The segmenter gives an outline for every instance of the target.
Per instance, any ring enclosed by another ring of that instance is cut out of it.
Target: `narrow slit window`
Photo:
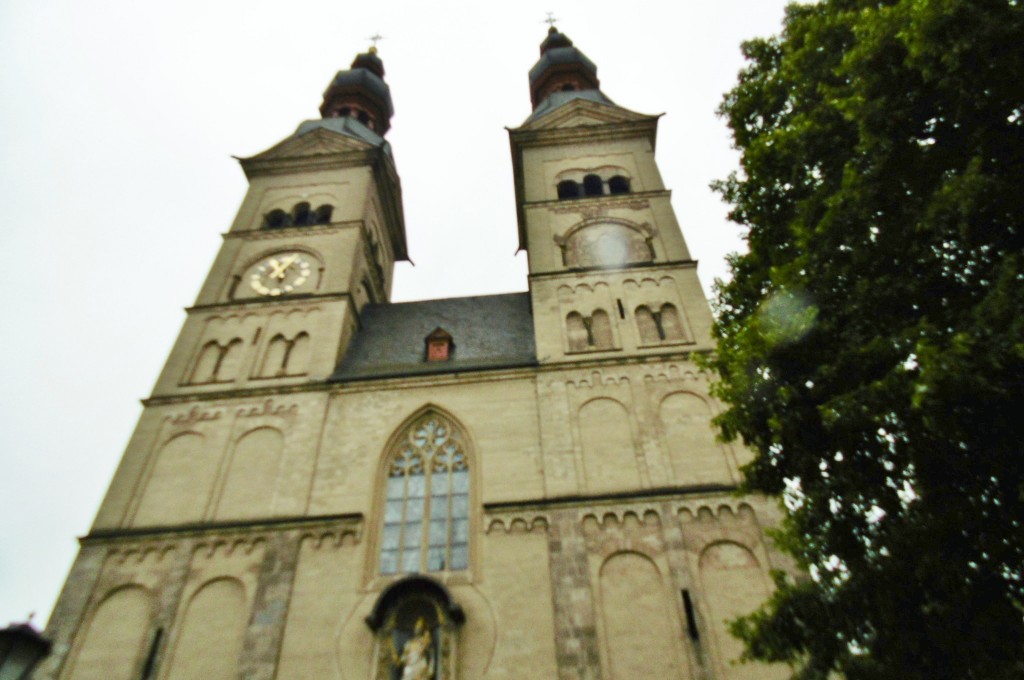
[[[689,590],[683,588],[682,593],[683,601],[687,625],[687,631],[692,640],[699,640],[699,631],[697,627],[694,607]]]

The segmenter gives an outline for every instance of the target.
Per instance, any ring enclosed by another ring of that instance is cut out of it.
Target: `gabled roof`
[[[238,159],[247,175],[267,167],[291,161],[307,162],[348,153],[378,149],[390,156],[390,144],[380,136],[350,116],[303,121],[293,134],[270,148],[251,157]]]
[[[343,382],[380,378],[499,369],[533,365],[537,364],[531,306],[529,293],[508,294],[420,301],[416,302],[375,304],[364,307],[360,316],[361,327],[350,344],[345,356],[328,381]],[[424,339],[439,326],[451,334],[455,347],[451,360],[426,362]]]
[[[599,89],[555,92],[544,99],[518,130],[534,130],[592,125],[600,125],[650,120],[658,117],[634,112],[617,105],[603,94]]]

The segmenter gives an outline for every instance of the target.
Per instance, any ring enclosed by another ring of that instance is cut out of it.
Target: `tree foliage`
[[[734,623],[752,658],[792,663],[799,679],[824,678],[837,671],[851,679],[1024,678],[1024,455],[1024,4],[1019,0],[827,0],[788,8],[782,35],[744,44],[748,64],[722,106],[742,155],[741,170],[716,186],[732,207],[731,218],[748,229],[749,252],[732,258],[733,279],[718,289],[716,392],[728,408],[717,420],[727,439],[741,438],[756,454],[744,471],[747,489],[780,495],[790,512],[778,538],[807,571],[807,579],[778,578],[778,590],[763,609]]]

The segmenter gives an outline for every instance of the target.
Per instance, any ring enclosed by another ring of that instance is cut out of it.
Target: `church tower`
[[[393,110],[382,61],[372,48],[330,81],[317,118],[262,154],[240,160],[250,187],[140,419],[47,627],[55,649],[34,677],[49,680],[239,680],[262,679],[475,680],[486,678],[628,679],[646,677],[704,680],[781,678],[780,668],[732,663],[741,649],[724,622],[757,606],[770,593],[769,569],[789,567],[763,534],[778,514],[772,502],[735,496],[744,452],[716,441],[709,421],[718,409],[694,356],[711,350],[711,316],[654,157],[658,118],[619,107],[601,91],[596,65],[552,26],[529,77],[533,113],[510,133],[520,244],[529,254],[529,292],[401,303],[389,302],[394,263],[407,257],[400,184],[386,135]]]

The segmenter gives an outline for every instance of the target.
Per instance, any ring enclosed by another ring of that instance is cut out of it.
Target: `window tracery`
[[[388,463],[380,555],[380,573],[431,572],[466,569],[468,565],[469,513],[469,470],[463,435],[448,419],[435,412],[429,412],[414,422],[401,437]]]

